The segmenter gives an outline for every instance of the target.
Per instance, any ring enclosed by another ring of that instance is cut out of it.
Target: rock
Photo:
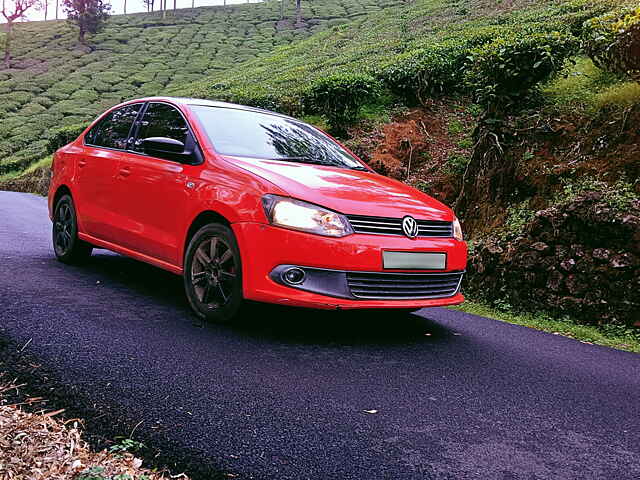
[[[553,291],[560,291],[561,287],[564,277],[559,271],[553,271],[549,276],[547,282],[547,288]]]
[[[560,265],[563,270],[567,272],[571,272],[575,267],[576,263],[574,259],[568,259],[564,261],[560,263]]]
[[[487,251],[492,254],[500,254],[504,252],[503,248],[501,247],[496,243],[491,243],[486,246]]]
[[[521,255],[518,263],[524,268],[529,270],[535,268],[539,263],[539,254],[534,251],[528,251]]]
[[[562,297],[559,301],[561,308],[568,313],[573,313],[580,310],[583,302],[581,298],[572,297],[566,296],[568,297]]]
[[[572,244],[571,247],[571,251],[573,256],[578,257],[582,257],[585,255],[584,248],[580,245],[576,244]]]
[[[576,296],[581,294],[585,291],[587,287],[586,283],[581,280],[579,276],[575,275],[568,275],[565,280],[565,285],[567,290],[571,295]]]
[[[611,253],[608,249],[602,248],[597,248],[593,250],[592,255],[593,258],[599,260],[604,261],[608,261],[610,257]]]
[[[616,255],[611,259],[611,265],[613,268],[620,269],[632,267],[636,263],[634,256],[628,253]]]
[[[549,250],[550,249],[549,245],[543,242],[536,242],[531,245],[531,248],[540,252],[545,252]]]

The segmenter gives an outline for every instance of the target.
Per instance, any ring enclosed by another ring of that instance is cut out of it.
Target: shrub
[[[576,38],[568,34],[554,33],[534,33],[527,35],[521,33],[501,38],[472,50],[469,57],[471,64],[466,76],[467,83],[476,97],[477,101],[485,106],[492,105],[512,106],[540,83],[562,68],[567,58],[575,54],[579,46]]]
[[[307,92],[303,101],[308,107],[309,113],[320,113],[325,115],[332,129],[340,131],[355,121],[362,106],[373,101],[381,95],[381,83],[370,75],[355,73],[338,73],[316,80]]]
[[[640,7],[633,10],[617,11],[588,21],[584,32],[585,42],[585,49],[596,65],[601,68],[610,71],[627,75],[636,81],[640,83]]]
[[[51,154],[60,148],[75,140],[86,128],[87,124],[76,124],[59,128],[52,131],[47,135],[47,143],[46,150],[47,154]]]
[[[445,168],[445,172],[454,175],[458,176],[464,174],[466,168],[470,160],[468,156],[460,154],[454,153],[449,155]]]

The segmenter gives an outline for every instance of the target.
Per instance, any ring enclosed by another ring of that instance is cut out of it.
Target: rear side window
[[[160,103],[150,103],[140,123],[140,128],[137,136],[138,140],[135,147],[136,150],[141,150],[140,142],[144,139],[154,137],[163,137],[177,140],[186,144],[189,131],[188,127],[183,117],[178,110],[168,104]]]
[[[115,110],[110,113],[94,127],[90,130],[85,138],[85,143],[96,146],[117,149],[128,149],[127,143],[130,135],[131,128],[143,104],[131,104]]]

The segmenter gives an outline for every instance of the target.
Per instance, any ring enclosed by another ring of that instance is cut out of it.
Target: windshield
[[[363,165],[336,143],[313,127],[286,117],[265,113],[227,108],[194,105],[190,107],[199,120],[216,151],[223,155],[248,157],[314,164],[350,169],[367,170]]]

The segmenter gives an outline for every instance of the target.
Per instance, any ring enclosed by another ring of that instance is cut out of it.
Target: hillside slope
[[[381,80],[395,93],[419,100],[438,94],[455,95],[464,78],[463,62],[473,49],[501,38],[539,33],[566,32],[580,27],[584,21],[626,2],[622,0],[417,0],[401,3],[381,13],[373,13],[350,24],[335,27],[306,39],[280,48],[272,54],[223,72],[215,72],[206,80],[174,89],[175,93],[203,97],[220,98],[294,111],[314,81],[335,73],[367,73]]]
[[[31,22],[17,25],[11,69],[0,69],[0,176],[14,175],[45,155],[46,137],[50,130],[61,126],[88,122],[106,108],[127,99],[140,96],[164,94],[169,90],[213,75],[270,51],[279,45],[285,45],[335,25],[349,22],[402,0],[310,0],[303,2],[303,22],[299,25],[295,24],[293,11],[288,12],[287,20],[281,21],[279,2],[267,2],[225,7],[207,7],[170,12],[164,20],[159,13],[112,16],[104,31],[90,39],[90,49],[77,44],[76,31],[63,21]]]

